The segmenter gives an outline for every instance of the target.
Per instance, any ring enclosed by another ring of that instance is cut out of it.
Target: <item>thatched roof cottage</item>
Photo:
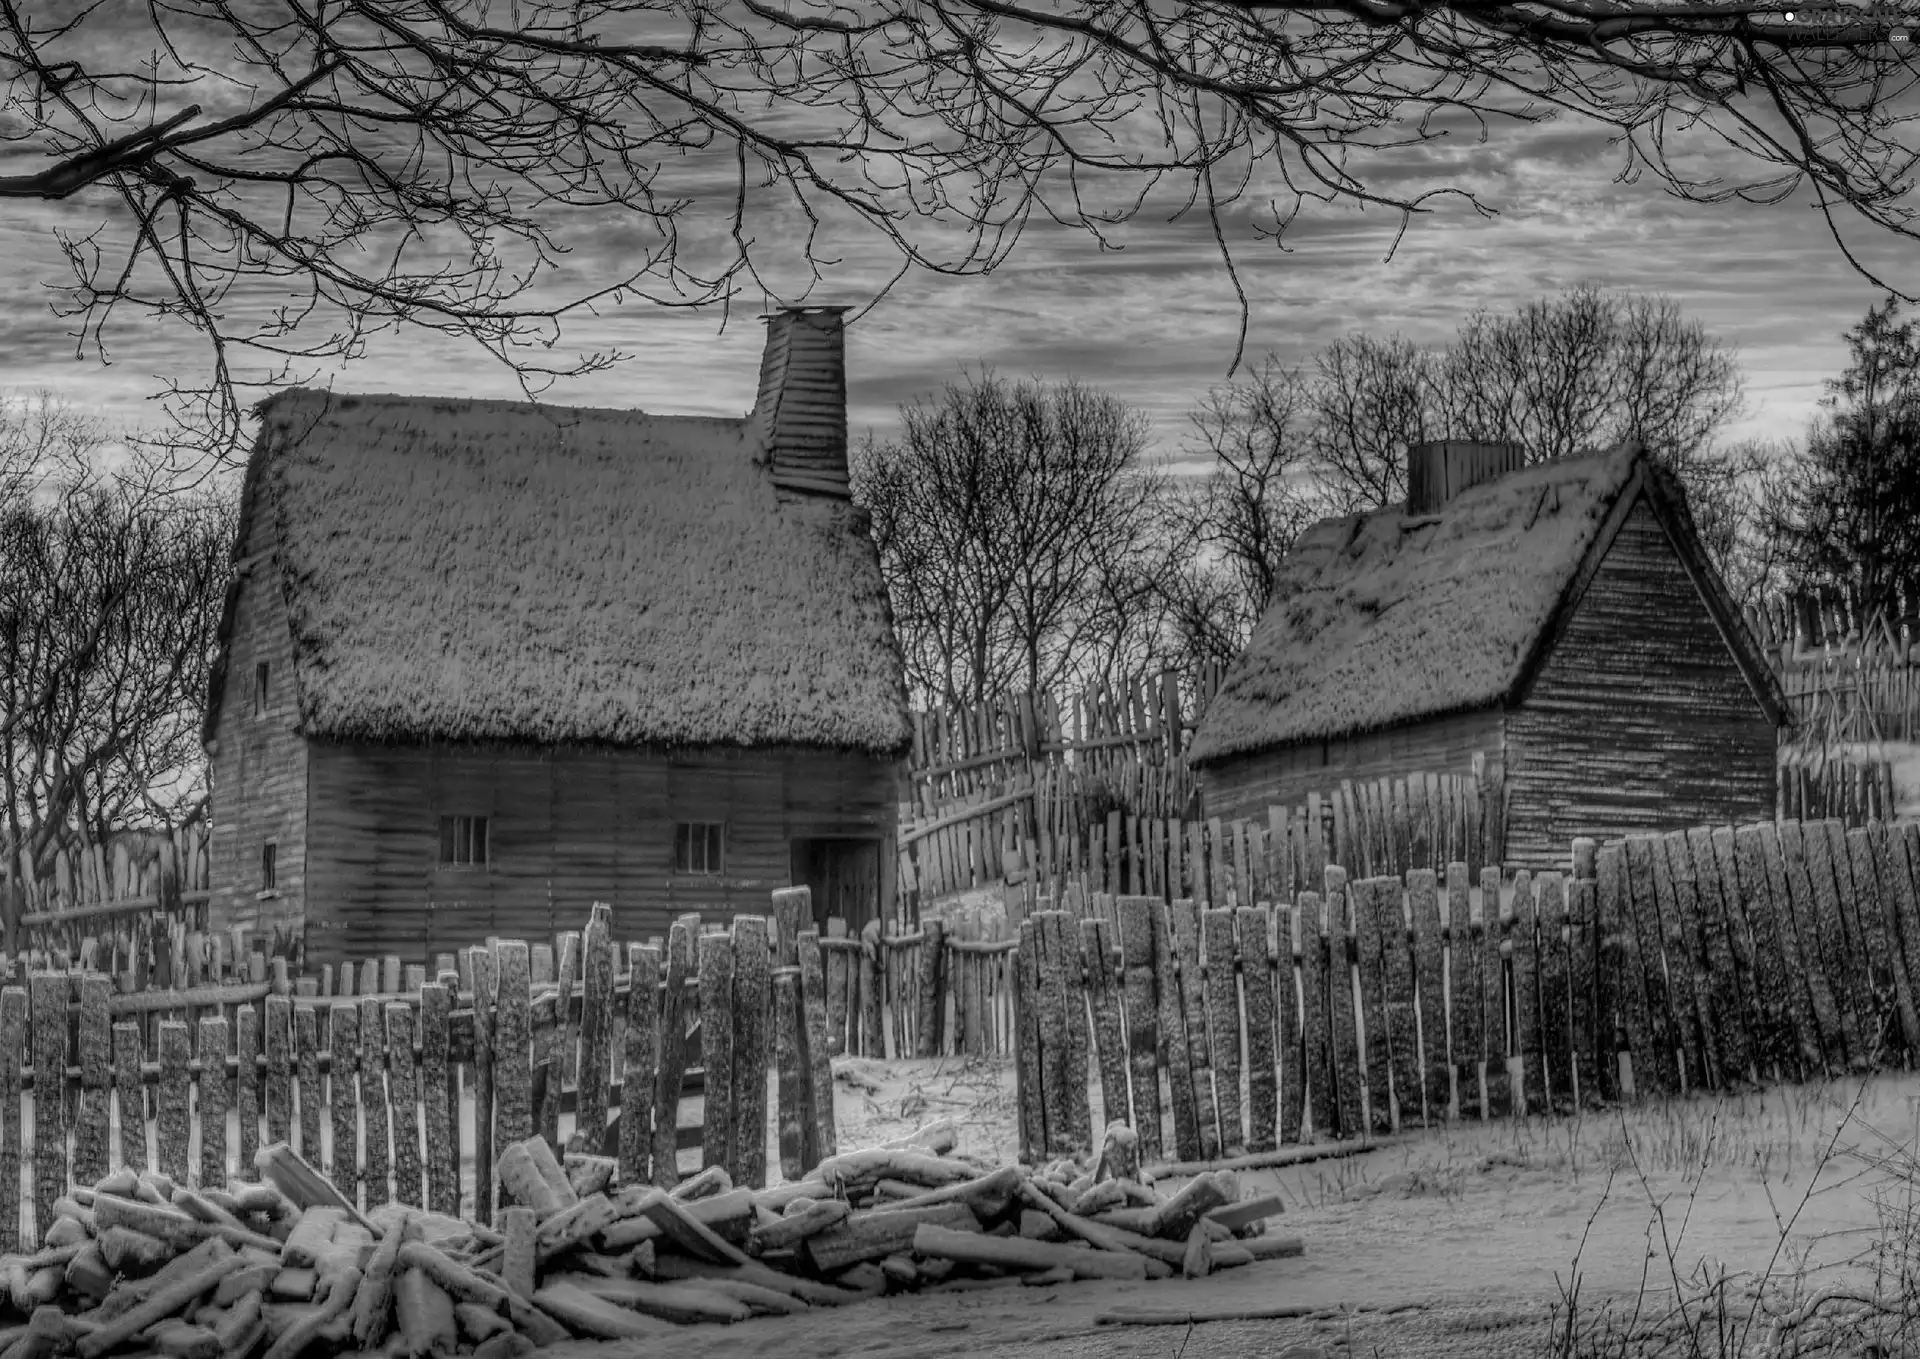
[[[262,428],[246,471],[235,563],[206,728],[215,800],[212,913],[216,924],[302,925],[312,961],[397,952],[410,958],[499,935],[541,936],[605,899],[627,937],[662,931],[676,912],[766,910],[771,888],[808,883],[819,911],[865,919],[889,891],[902,756],[911,744],[903,672],[866,516],[848,499],[843,337],[840,308],[786,309],[771,317],[757,402],[746,418],[697,418],[510,402],[288,391],[261,404]]]
[[[1777,732],[1788,719],[1783,693],[1703,550],[1678,481],[1631,442],[1610,451],[1521,467],[1517,447],[1449,442],[1414,449],[1409,504],[1319,522],[1302,536],[1286,563],[1274,599],[1204,715],[1191,750],[1207,816],[1248,817],[1353,780],[1420,772],[1469,773],[1476,753],[1504,765],[1506,862],[1509,867],[1563,867],[1574,838],[1773,817]]]

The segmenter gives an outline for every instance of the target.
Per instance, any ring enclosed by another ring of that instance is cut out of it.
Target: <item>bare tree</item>
[[[1610,294],[1586,281],[1554,298],[1534,300],[1508,316],[1479,310],[1466,321],[1445,353],[1435,390],[1448,436],[1517,441],[1536,459],[1554,458],[1637,435],[1652,453],[1678,467],[1698,458],[1741,409],[1743,380],[1735,355],[1696,321],[1688,321],[1670,297]]]
[[[1438,409],[1437,370],[1443,360],[1398,335],[1385,340],[1363,334],[1341,337],[1316,356],[1317,380],[1311,389],[1316,424],[1311,434],[1317,469],[1325,493],[1342,513],[1362,512],[1405,499],[1407,452],[1412,445],[1445,433],[1444,418]]]
[[[1319,516],[1325,501],[1314,478],[1315,429],[1324,429],[1328,414],[1316,406],[1314,386],[1298,369],[1286,369],[1271,355],[1245,379],[1213,387],[1189,416],[1198,440],[1194,452],[1210,456],[1213,466],[1199,492],[1187,501],[1189,535],[1209,556],[1192,562],[1178,578],[1176,615],[1185,621],[1181,629],[1202,659],[1237,653],[1272,597],[1278,570],[1297,536]],[[1367,424],[1359,441],[1371,440],[1377,427]]]
[[[97,457],[105,434],[88,416],[44,400],[0,406],[0,452],[15,451],[16,492],[0,508],[0,781],[7,851],[43,869],[55,851],[78,840],[102,841],[116,829],[183,822],[204,806],[207,793],[199,727],[227,576],[233,519],[231,502],[210,485],[184,491],[170,484],[163,468],[135,450],[107,469]]]
[[[869,510],[912,687],[950,703],[973,703],[1017,689],[1037,691],[1106,670],[1149,647],[1152,563],[1167,558],[1161,541],[1163,477],[1140,462],[1149,437],[1146,418],[1111,395],[1075,382],[1013,384],[986,370],[902,409],[903,437],[886,445],[865,444],[853,461],[855,497]]]
[[[719,0],[197,0],[144,5],[0,0],[7,142],[35,167],[0,177],[0,196],[97,204],[102,228],[60,237],[72,273],[65,307],[80,346],[104,353],[116,317],[150,317],[196,331],[210,348],[207,376],[182,381],[175,396],[210,403],[215,439],[240,420],[233,387],[359,352],[373,333],[418,326],[473,341],[530,382],[611,362],[616,354],[556,355],[551,347],[569,314],[629,296],[676,308],[724,301],[756,281],[777,293],[847,247],[818,248],[822,232],[854,231],[906,269],[977,272],[1003,261],[1036,216],[1104,241],[1160,188],[1208,218],[1231,278],[1234,248],[1280,235],[1307,200],[1360,202],[1411,217],[1449,195],[1490,210],[1437,168],[1404,192],[1371,182],[1377,156],[1396,179],[1412,144],[1568,112],[1617,131],[1632,171],[1651,170],[1673,192],[1698,201],[1777,200],[1805,188],[1860,271],[1840,232],[1853,219],[1915,237],[1904,131],[1913,60],[1879,10],[1848,22],[1789,20],[1771,2],[1689,7],[1613,0],[1285,0],[1256,5],[1197,0],[1118,8],[1099,0],[866,0],[850,5]],[[608,277],[568,274],[567,239],[613,214],[633,261]],[[1746,159],[1745,176],[1668,157],[1669,136],[1691,131],[1715,133]]]

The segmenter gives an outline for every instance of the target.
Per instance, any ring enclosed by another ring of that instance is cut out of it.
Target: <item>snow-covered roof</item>
[[[842,498],[776,493],[763,442],[748,419],[687,417],[506,402],[290,390],[261,403],[262,430],[247,468],[240,542],[255,515],[271,516],[291,633],[302,732],[320,738],[389,741],[437,739],[616,745],[797,745],[898,755],[911,743],[904,682],[875,549],[862,512]]]
[[[1343,736],[1502,703],[1515,696],[1599,531],[1624,492],[1644,486],[1670,532],[1685,540],[1684,554],[1716,611],[1731,615],[1729,635],[1739,660],[1771,709],[1778,689],[1699,549],[1682,495],[1670,472],[1647,459],[1635,441],[1608,450],[1535,464],[1458,493],[1434,515],[1409,517],[1402,506],[1321,521],[1301,536],[1282,568],[1273,599],[1204,714],[1188,757],[1195,765],[1285,744]]]

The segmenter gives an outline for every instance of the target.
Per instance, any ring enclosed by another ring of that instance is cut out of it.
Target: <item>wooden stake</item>
[[[733,922],[732,1014],[734,1077],[734,1142],[727,1166],[735,1184],[758,1189],[766,1184],[767,1148],[767,1082],[769,1063],[767,1023],[771,956],[766,917],[754,915],[735,915]]]
[[[620,1178],[622,1183],[650,1183],[657,1073],[660,993],[658,949],[634,944],[628,948],[629,984],[620,1119]]]
[[[729,1168],[734,1149],[733,1104],[734,1082],[732,1054],[733,988],[733,941],[728,934],[703,934],[698,940],[699,1011],[702,1028],[702,1057],[705,1074],[702,1166],[721,1166]]]
[[[669,931],[664,997],[660,1012],[660,1058],[655,1091],[651,1165],[653,1184],[670,1189],[679,1179],[677,1159],[678,1111],[684,1075],[686,1050],[685,988],[693,966],[693,929],[685,917],[675,921]]]

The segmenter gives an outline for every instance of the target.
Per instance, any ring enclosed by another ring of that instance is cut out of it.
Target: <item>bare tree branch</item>
[[[1183,0],[1161,5],[1009,0],[522,0],[506,13],[484,0],[180,0],[145,6],[0,0],[1,146],[38,167],[0,177],[0,195],[98,202],[101,228],[61,239],[71,273],[62,305],[80,350],[106,355],[112,328],[144,318],[189,329],[207,346],[206,375],[175,379],[174,412],[222,449],[241,424],[240,390],[299,378],[400,327],[471,341],[512,370],[528,391],[624,357],[559,350],[569,318],[622,299],[678,307],[726,306],[750,281],[805,290],[854,236],[907,270],[984,273],[1007,258],[1036,217],[1068,227],[1104,249],[1149,200],[1204,214],[1230,277],[1246,243],[1280,239],[1305,203],[1343,200],[1399,213],[1402,228],[1447,196],[1493,211],[1436,171],[1404,192],[1374,178],[1378,162],[1496,121],[1537,122],[1561,110],[1614,129],[1634,171],[1651,170],[1672,192],[1705,202],[1768,201],[1810,186],[1840,250],[1871,278],[1841,227],[1847,216],[1912,239],[1911,48],[1894,45],[1877,13],[1854,23],[1788,23],[1773,5],[1708,6],[1585,0]],[[569,232],[617,222],[631,244],[630,260],[603,277],[583,277],[566,257]],[[1751,174],[1702,173],[1673,143],[1716,137]]]

